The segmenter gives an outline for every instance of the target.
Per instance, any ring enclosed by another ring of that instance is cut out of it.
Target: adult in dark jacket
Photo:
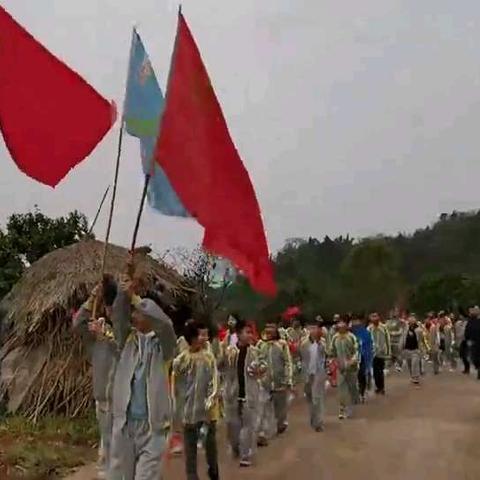
[[[467,344],[469,351],[471,360],[474,366],[477,370],[477,377],[480,381],[480,308],[477,306],[475,306],[470,309],[469,314],[469,319],[466,326],[465,331],[465,340]]]

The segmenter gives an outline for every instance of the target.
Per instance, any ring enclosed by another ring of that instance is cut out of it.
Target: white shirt
[[[230,335],[229,342],[229,346],[236,346],[238,342],[238,337],[236,333],[234,333]]]
[[[310,344],[309,349],[309,375],[314,375],[317,373],[318,367],[318,346],[317,342],[314,342]]]

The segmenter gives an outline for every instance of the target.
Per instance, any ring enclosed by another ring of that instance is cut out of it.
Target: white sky
[[[470,0],[185,0],[182,7],[201,51],[228,122],[232,136],[251,175],[261,205],[271,248],[276,251],[288,237],[347,234],[362,235],[411,231],[433,221],[441,212],[476,208],[480,205],[479,173],[480,129],[480,1]],[[42,43],[86,78],[104,96],[122,104],[131,28],[136,23],[163,87],[165,83],[176,24],[177,2],[166,0],[1,0],[1,4]],[[54,190],[37,184],[17,170],[0,139],[0,226],[11,213],[28,211],[36,204],[49,215],[64,214],[75,208],[93,218],[103,192],[113,176],[117,132],[115,128],[91,156]],[[113,241],[125,245],[129,244],[143,181],[137,139],[126,138],[121,167],[118,204],[113,227]],[[173,220],[146,210],[141,230],[140,243],[152,243],[157,251],[176,245],[193,245],[201,240],[201,231],[192,220]],[[98,237],[104,236],[106,210],[95,231]]]

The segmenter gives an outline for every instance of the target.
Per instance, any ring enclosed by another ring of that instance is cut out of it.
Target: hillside
[[[375,308],[386,312],[394,306],[416,310],[420,313],[430,310],[446,309],[457,310],[472,302],[480,302],[480,211],[443,214],[433,225],[417,230],[412,235],[382,236],[372,238],[354,239],[348,236],[332,239],[327,236],[322,241],[315,238],[289,240],[274,259],[280,295],[273,302],[259,297],[241,280],[228,290],[226,303],[228,308],[247,316],[270,317],[279,313],[289,304],[301,304],[308,315],[320,313],[328,318],[336,312],[356,311],[360,312]]]

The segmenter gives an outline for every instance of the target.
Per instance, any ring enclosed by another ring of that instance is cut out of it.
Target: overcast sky
[[[346,234],[357,236],[408,231],[432,222],[442,212],[480,207],[480,2],[473,0],[183,0],[183,10],[199,46],[237,146],[255,185],[272,251],[280,248],[286,238]],[[167,0],[0,0],[3,6],[41,42],[85,77],[100,93],[122,105],[131,27],[137,24],[161,84],[165,85],[176,24],[177,1]],[[28,211],[36,204],[49,215],[60,215],[77,208],[92,218],[113,173],[118,125],[86,160],[54,190],[39,185],[17,170],[0,138],[0,226],[11,213]],[[113,241],[125,245],[129,243],[143,182],[137,140],[127,137],[122,159],[118,203],[113,226]],[[140,243],[152,243],[157,251],[176,245],[193,245],[201,240],[201,231],[192,220],[175,220],[146,211],[141,229]],[[106,210],[95,232],[100,238],[104,235]]]

